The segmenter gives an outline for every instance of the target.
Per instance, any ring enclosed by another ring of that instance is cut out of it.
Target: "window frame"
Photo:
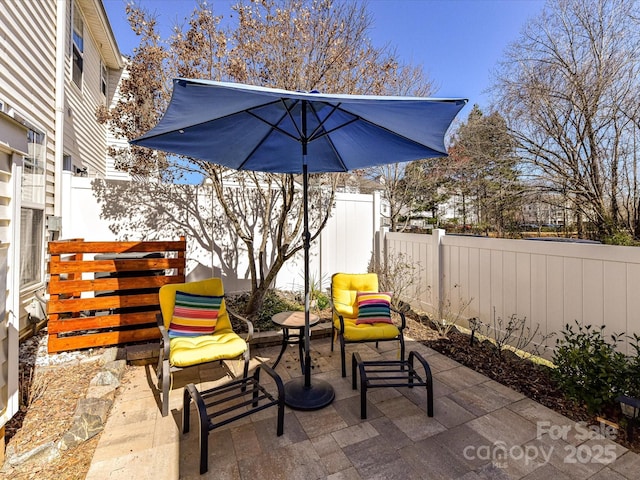
[[[19,279],[19,287],[21,291],[40,285],[44,282],[45,229],[46,189],[46,154],[47,138],[46,134],[35,127],[29,126],[27,132],[29,150],[28,151],[29,156],[23,156],[20,171],[20,209],[18,213],[20,217]],[[30,275],[25,278],[25,272]]]
[[[105,98],[105,103],[107,98],[108,90],[108,80],[109,76],[107,67],[106,66],[102,61],[100,67],[101,68],[100,72],[100,89],[102,93],[102,94]]]
[[[74,1],[73,3],[71,25],[72,49],[72,81],[77,87],[81,89],[84,69],[83,61],[84,49],[84,20],[82,16],[81,11],[76,2]]]

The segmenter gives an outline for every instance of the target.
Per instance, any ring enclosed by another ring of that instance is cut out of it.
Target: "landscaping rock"
[[[105,364],[103,367],[103,370],[113,373],[120,381],[125,371],[126,367],[126,360],[115,360]]]
[[[48,442],[20,455],[17,454],[12,447],[7,448],[6,453],[6,463],[11,466],[17,466],[27,462],[31,462],[43,464],[52,461],[60,455],[59,451],[54,442]]]
[[[79,401],[74,416],[71,427],[63,436],[59,443],[59,448],[62,450],[72,448],[96,435],[103,430],[110,409],[113,401],[102,398],[86,398]]]
[[[117,390],[118,385],[94,385],[89,387],[88,392],[87,390],[86,398],[93,398],[104,399],[112,401],[115,399],[115,394]]]
[[[111,361],[104,365],[101,371],[91,380],[90,385],[93,386],[112,386],[116,387],[120,385],[120,380],[126,368],[126,360],[114,360],[116,361]]]
[[[114,347],[112,348],[107,348],[100,357],[98,361],[101,366],[103,366],[107,364],[116,360],[118,353],[118,349]]]

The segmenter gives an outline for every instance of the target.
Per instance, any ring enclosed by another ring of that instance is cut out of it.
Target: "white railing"
[[[414,305],[434,315],[443,302],[451,302],[453,312],[460,304],[469,303],[463,314],[465,318],[478,317],[482,322],[492,324],[494,317],[505,321],[513,315],[521,319],[525,318],[530,326],[534,327],[539,324],[541,334],[559,333],[567,323],[572,324],[576,321],[584,325],[606,326],[605,333],[640,333],[640,248],[594,244],[498,239],[479,237],[445,235],[443,230],[434,230],[433,235],[389,233],[385,235],[384,247],[387,256],[402,255],[416,266],[417,290],[412,301]],[[623,344],[622,349],[630,353],[628,346]]]

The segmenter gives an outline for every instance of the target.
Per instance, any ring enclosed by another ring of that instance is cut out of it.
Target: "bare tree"
[[[553,0],[548,3],[543,13],[526,25],[518,41],[510,47],[498,73],[494,87],[495,97],[500,99],[498,107],[507,120],[519,147],[519,155],[527,162],[528,172],[539,184],[554,185],[557,192],[564,193],[573,206],[578,220],[587,219],[600,239],[613,235],[626,226],[637,236],[635,221],[637,210],[636,144],[638,137],[638,103],[640,63],[640,30],[637,19],[638,3],[625,0]]]
[[[421,91],[430,88],[420,68],[401,64],[388,47],[375,48],[367,37],[372,21],[364,3],[326,0],[241,0],[232,8],[234,12],[227,27],[220,29],[220,18],[203,2],[198,4],[185,25],[176,25],[170,39],[164,45],[157,34],[154,17],[134,4],[127,6],[131,26],[141,37],[141,44],[130,61],[131,81],[123,85],[122,99],[111,112],[102,112],[100,117],[125,138],[132,139],[154,125],[167,104],[171,88],[166,79],[178,76],[226,80],[292,90],[379,94]],[[196,173],[208,180],[234,233],[246,249],[252,286],[249,314],[259,310],[265,294],[285,261],[302,249],[301,230],[302,204],[294,175],[234,173],[232,183],[247,188],[229,189],[229,170],[197,159],[161,159],[145,149],[136,149],[127,154],[129,171],[158,172],[163,180],[172,181],[178,176]],[[312,175],[310,181],[321,208],[313,209],[311,240],[316,239],[329,218],[335,188],[333,175]],[[143,122],[121,122],[122,115],[145,117]]]

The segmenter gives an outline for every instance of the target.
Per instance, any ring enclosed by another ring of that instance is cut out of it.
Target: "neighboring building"
[[[522,218],[521,223],[525,225],[540,226],[564,226],[567,215],[567,210],[561,206],[561,199],[557,198],[549,197],[545,199],[533,199],[529,202],[523,205],[522,210]]]
[[[45,289],[46,241],[61,238],[63,194],[63,177],[73,175],[105,176],[107,128],[96,121],[97,106],[111,104],[124,64],[101,0],[0,1],[0,28],[3,33],[0,49],[0,309],[4,309],[0,320],[0,428],[12,417],[18,407],[18,336],[29,329],[31,320],[45,317],[41,299]]]

